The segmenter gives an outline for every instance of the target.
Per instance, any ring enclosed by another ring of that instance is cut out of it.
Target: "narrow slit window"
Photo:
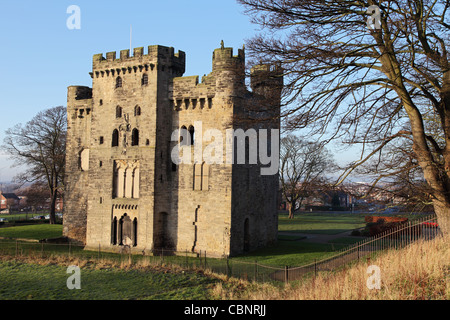
[[[121,88],[123,84],[122,78],[119,76],[116,78],[116,83],[115,88]]]
[[[118,147],[119,143],[119,133],[117,129],[116,128],[113,132],[112,137],[112,147]]]
[[[122,107],[118,106],[116,108],[116,118],[121,118],[122,116]]]
[[[193,126],[190,126],[188,132],[189,130],[190,145],[194,145],[195,134],[195,130]]]
[[[139,144],[139,130],[137,129],[133,129],[132,134],[132,146],[138,146]]]
[[[141,85],[144,86],[148,85],[148,76],[147,74],[143,74],[141,81]]]
[[[141,107],[139,106],[135,106],[135,116],[140,116],[141,114]]]
[[[180,146],[188,145],[188,132],[186,127],[184,126],[182,126],[180,130]]]

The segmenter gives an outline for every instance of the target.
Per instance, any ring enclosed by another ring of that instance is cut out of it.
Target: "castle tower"
[[[118,58],[115,52],[93,55],[92,89],[84,87],[68,87],[68,122],[66,196],[64,227],[64,235],[97,250],[156,253],[162,249],[177,252],[199,254],[204,251],[210,256],[228,256],[274,242],[276,238],[276,205],[269,194],[274,181],[261,178],[256,167],[251,171],[228,162],[228,130],[234,129],[233,119],[237,113],[245,110],[251,93],[245,88],[245,54],[242,48],[235,54],[223,45],[213,52],[211,73],[204,76],[200,82],[198,76],[182,77],[185,70],[185,54],[163,46],[149,46],[146,55],[143,48],[135,48],[131,57],[129,50],[122,50]],[[182,156],[191,160],[174,164],[174,151],[177,146],[181,148]],[[250,199],[256,192],[261,200],[248,214]],[[211,141],[222,141],[222,150],[211,148]],[[257,231],[264,223],[269,224],[263,231]],[[250,180],[260,187],[251,188]],[[256,211],[264,212],[257,217]],[[212,132],[217,136],[206,136]]]

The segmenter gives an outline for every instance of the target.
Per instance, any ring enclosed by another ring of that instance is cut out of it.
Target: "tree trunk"
[[[444,204],[441,202],[434,201],[434,207],[438,222],[439,227],[443,235],[447,240],[450,239],[449,235],[450,233],[450,204]]]
[[[288,218],[291,219],[295,218],[294,217],[295,206],[295,202],[293,203],[289,203],[289,214]]]
[[[50,224],[56,224],[56,214],[55,216],[56,208],[57,196],[57,192],[53,192],[51,199],[50,212]]]

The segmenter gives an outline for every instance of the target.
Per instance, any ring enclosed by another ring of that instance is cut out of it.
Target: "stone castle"
[[[207,144],[202,142],[202,133],[209,129],[216,129],[225,134],[226,129],[237,128],[235,118],[246,119],[253,112],[249,106],[260,106],[262,111],[271,98],[280,96],[280,91],[269,90],[270,84],[282,85],[282,76],[269,79],[265,75],[278,72],[277,68],[261,65],[252,68],[250,90],[245,86],[245,49],[239,49],[237,55],[233,55],[233,48],[224,47],[222,41],[222,46],[213,52],[211,73],[202,77],[201,83],[198,76],[182,77],[185,70],[185,53],[165,46],[149,46],[146,55],[143,48],[134,48],[132,57],[129,50],[122,50],[118,58],[114,52],[93,55],[92,88],[83,86],[69,86],[68,91],[67,112],[68,116],[64,218],[64,236],[91,249],[109,251],[122,251],[126,248],[132,252],[151,254],[163,249],[181,253],[187,252],[217,257],[231,256],[275,243],[277,236],[278,174],[261,175],[262,163],[208,163],[194,156],[195,149],[206,150]],[[176,145],[182,146],[183,153],[192,153],[192,163],[175,163],[171,158]],[[279,129],[279,119],[266,122],[248,121],[246,128]],[[233,136],[233,151],[238,147]],[[249,153],[248,139],[245,150]],[[172,138],[177,132],[181,137]]]

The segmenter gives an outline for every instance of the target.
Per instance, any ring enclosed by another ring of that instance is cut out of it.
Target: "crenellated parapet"
[[[238,95],[246,90],[245,83],[245,54],[244,49],[238,49],[237,55],[234,55],[233,48],[224,46],[222,40],[221,47],[213,51],[212,60],[212,72],[202,77],[200,83],[199,76],[178,77],[174,78],[170,90],[171,102],[173,109],[177,111],[210,108],[213,106],[213,98],[217,96],[222,96],[232,97]]]
[[[186,57],[183,51],[175,52],[173,47],[169,47],[154,45],[147,48],[147,54],[144,53],[144,47],[134,48],[132,57],[129,49],[121,50],[119,57],[115,51],[106,53],[106,55],[96,53],[93,57],[93,68],[91,74],[92,78],[115,76],[123,74],[157,70],[168,72],[174,76],[181,76],[185,71],[185,67]]]
[[[68,89],[68,100],[72,101],[81,100],[91,99],[92,97],[92,88],[84,86],[69,86]]]
[[[245,53],[244,49],[238,49],[238,54],[236,55],[233,54],[233,48],[229,47],[224,47],[222,42],[221,48],[215,49],[213,53],[213,72],[218,71],[223,71],[225,70],[230,71],[234,71],[238,73],[243,73],[245,70]]]
[[[267,98],[272,97],[279,97],[283,86],[283,71],[280,65],[259,64],[261,65],[256,65],[251,68],[250,76],[251,80],[251,88],[254,93],[264,96]]]

